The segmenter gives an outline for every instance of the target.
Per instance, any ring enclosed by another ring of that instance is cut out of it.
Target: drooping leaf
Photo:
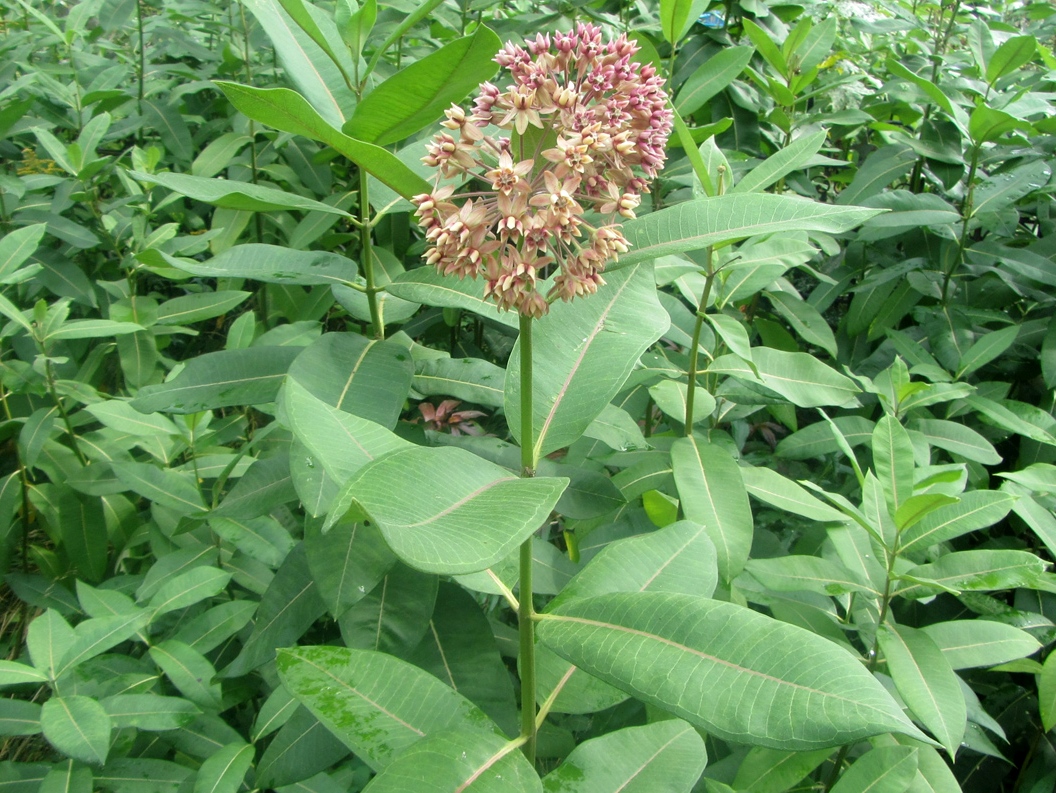
[[[162,253],[164,260],[173,267],[196,275],[223,278],[247,278],[267,283],[304,285],[339,284],[354,282],[358,272],[357,263],[337,253],[322,251],[300,251],[281,246],[255,243],[247,243],[234,246],[204,262]]]
[[[717,550],[718,571],[724,581],[732,580],[742,569],[751,547],[753,531],[753,521],[746,490],[737,465],[725,448],[704,441],[696,437],[678,438],[671,447],[672,463],[675,481],[685,514],[688,519],[704,526]]]
[[[289,209],[320,212],[348,216],[347,212],[324,203],[295,194],[246,182],[222,179],[212,179],[185,174],[171,173],[150,174],[131,171],[130,175],[147,184],[156,184],[192,199],[228,209],[263,212]]]
[[[500,561],[532,532],[536,530],[554,506],[569,480],[555,477],[518,478],[506,470],[459,448],[425,448],[416,446],[396,451],[361,468],[345,487],[354,510],[376,522],[389,545],[402,560],[421,570],[446,574],[466,573],[484,569]],[[338,505],[346,504],[339,495]]]
[[[418,194],[430,192],[431,186],[387,149],[347,136],[333,125],[333,120],[325,119],[298,93],[285,88],[263,89],[220,81],[216,83],[236,108],[247,116],[280,130],[297,134],[325,143],[362,167],[406,199]],[[327,208],[327,212],[335,212],[334,208]]]
[[[421,669],[383,653],[321,646],[285,649],[278,652],[277,665],[284,685],[343,742],[376,771],[388,766],[404,750],[424,737],[462,727],[484,735],[498,733],[497,727],[475,706],[447,685]]]
[[[275,397],[288,369],[301,350],[297,348],[274,346],[260,346],[245,349],[225,350],[203,354],[188,361],[184,368],[175,378],[163,384],[147,386],[141,389],[131,405],[145,414],[159,411],[183,414],[195,413],[215,408],[239,405],[257,405],[274,401]]]
[[[777,393],[799,407],[814,407],[830,405],[844,405],[852,403],[860,390],[851,379],[841,374],[809,354],[779,350],[769,347],[754,347],[752,351],[754,369],[739,356],[729,354],[718,357],[708,367],[709,372],[732,375],[750,382],[756,382]]]
[[[644,593],[612,594],[569,602],[556,614],[546,616],[538,626],[539,639],[579,667],[724,739],[798,751],[817,749],[852,742],[866,736],[892,732],[921,736],[882,687],[853,656],[820,636],[729,603],[676,594]]]
[[[943,745],[952,759],[961,742],[966,722],[966,705],[955,674],[938,647],[927,634],[906,626],[885,624],[878,628],[878,640],[896,687],[909,708]]]

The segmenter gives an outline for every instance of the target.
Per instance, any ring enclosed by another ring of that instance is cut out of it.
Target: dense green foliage
[[[1056,782],[1056,574],[1056,223],[1052,164],[1056,147],[1056,9],[1047,3],[690,1],[298,0],[89,0],[65,4],[0,0],[0,564],[7,573],[0,647],[0,781],[10,793],[188,793],[386,791],[938,791],[1049,793]],[[431,188],[422,157],[444,110],[496,76],[499,47],[582,21],[634,35],[667,82],[677,114],[666,166],[624,231],[631,244],[600,290],[529,323],[495,309],[479,281],[444,278],[420,259],[427,246],[408,199]]]

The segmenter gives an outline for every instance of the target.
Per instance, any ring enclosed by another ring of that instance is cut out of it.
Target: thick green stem
[[[142,114],[142,105],[145,93],[144,85],[145,79],[145,41],[143,23],[142,0],[137,0],[137,6],[138,52],[138,77],[137,110],[139,114]]]
[[[688,375],[684,432],[686,437],[691,437],[694,420],[694,412],[696,381],[698,370],[699,342],[705,315],[714,281],[715,275],[713,260],[714,250],[712,246],[708,246],[706,250],[706,277],[705,284],[695,319],[694,329],[689,352]]]
[[[384,324],[377,298],[377,294],[380,290],[376,286],[372,245],[372,227],[369,214],[368,175],[364,168],[359,168],[359,183],[360,187],[359,206],[361,241],[361,264],[366,285],[366,293],[371,320],[373,334],[376,339],[381,340],[385,338]]]
[[[521,545],[519,557],[519,600],[518,617],[520,644],[521,712],[521,737],[525,739],[522,749],[529,762],[535,764],[537,731],[536,714],[536,686],[533,596],[532,583],[532,536]],[[521,476],[525,478],[535,477],[537,463],[533,433],[533,419],[532,318],[521,315],[520,320],[520,333],[519,337],[521,386],[520,395],[521,421]]]

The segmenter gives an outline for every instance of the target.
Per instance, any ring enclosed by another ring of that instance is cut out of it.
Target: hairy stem
[[[522,749],[528,761],[534,765],[536,753],[537,724],[536,719],[536,687],[533,595],[532,584],[532,536],[521,545],[519,557],[519,601],[518,616],[520,647],[521,711],[521,735],[525,740]],[[521,315],[520,320],[520,370],[521,386],[520,397],[521,419],[521,476],[525,478],[535,477],[537,461],[535,453],[533,431],[533,415],[532,318]]]

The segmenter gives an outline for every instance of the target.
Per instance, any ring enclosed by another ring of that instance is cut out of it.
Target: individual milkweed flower
[[[485,278],[485,294],[501,308],[537,318],[545,314],[552,299],[570,300],[593,293],[605,282],[600,274],[630,247],[616,218],[632,218],[651,180],[663,166],[672,117],[663,83],[653,67],[632,61],[639,47],[624,35],[605,43],[599,27],[581,22],[572,33],[539,34],[523,47],[508,42],[495,58],[511,80],[503,88],[490,82],[482,83],[471,113],[452,105],[422,161],[438,170],[433,191],[412,198],[428,244],[425,260],[443,273]],[[494,137],[484,133],[492,125],[508,133]],[[545,297],[540,291],[550,274],[553,278]]]

